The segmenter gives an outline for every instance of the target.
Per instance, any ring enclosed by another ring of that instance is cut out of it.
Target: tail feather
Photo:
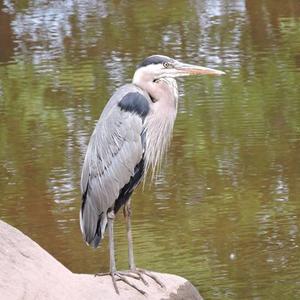
[[[82,206],[80,212],[80,226],[83,237],[87,244],[95,248],[98,247],[104,234],[106,228],[107,220],[106,215],[102,212],[99,216],[94,207],[90,203],[87,198],[82,202]]]

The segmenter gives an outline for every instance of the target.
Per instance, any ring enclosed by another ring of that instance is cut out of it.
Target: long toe
[[[137,273],[129,271],[114,271],[116,272],[97,273],[96,272],[95,276],[111,276],[114,288],[117,294],[120,294],[119,291],[117,284],[117,281],[122,281],[136,290],[143,295],[146,295],[146,292],[143,290],[139,288],[133,283],[129,281],[126,277],[129,277],[136,280],[140,280],[142,278]]]
[[[123,274],[125,276],[131,277],[135,279],[140,280],[147,286],[149,286],[148,282],[147,282],[142,274],[143,273],[135,269],[134,270],[126,271],[120,273]]]
[[[141,273],[142,274],[143,274],[151,278],[152,279],[159,285],[163,288],[165,288],[165,286],[157,276],[155,275],[150,271],[143,269],[137,268],[136,270],[140,275],[142,279]]]
[[[126,271],[117,271],[113,272],[99,273],[95,274],[95,276],[107,276],[107,275],[111,276],[114,288],[117,294],[120,294],[119,291],[117,284],[117,281],[122,281],[136,290],[143,295],[146,295],[146,292],[138,287],[137,285],[127,279],[128,278],[136,280],[140,280],[147,286],[149,286],[149,283],[145,280],[145,276],[149,277],[158,284],[161,288],[165,288],[165,286],[157,276],[150,271],[144,269],[136,268],[137,269]]]
[[[139,288],[133,283],[129,281],[128,281],[126,277],[129,277],[137,279],[139,278],[134,277],[129,273],[119,272],[115,272],[114,275],[115,275],[119,278],[117,278],[118,281],[122,281],[128,285],[135,289],[140,293],[143,295],[146,295],[146,292],[143,290]]]

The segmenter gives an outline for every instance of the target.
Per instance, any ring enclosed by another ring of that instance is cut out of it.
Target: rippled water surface
[[[187,78],[179,82],[181,99],[171,147],[162,171],[154,184],[138,188],[133,197],[133,231],[137,264],[141,267],[163,272],[175,273],[189,279],[199,290],[205,299],[300,299],[300,198],[300,2],[296,0],[284,0],[128,1],[7,1],[0,1],[0,218],[25,232],[74,272],[94,273],[108,270],[107,238],[96,252],[84,244],[80,233],[78,215],[80,204],[79,182],[82,162],[90,134],[107,100],[117,87],[130,81],[136,65],[145,57],[154,53],[165,54],[190,63],[196,63],[226,71],[227,76],[215,78]],[[123,216],[119,213],[116,224],[117,264],[119,268],[127,268],[127,248]]]

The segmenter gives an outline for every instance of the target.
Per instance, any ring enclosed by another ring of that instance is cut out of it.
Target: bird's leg
[[[113,226],[115,215],[112,209],[111,211],[109,211],[107,215],[108,219],[108,228],[109,242],[109,246],[110,264],[110,273],[112,278],[113,284],[117,294],[119,294],[119,291],[116,284],[116,280],[114,275],[116,271],[115,257],[114,240],[113,230]]]
[[[162,287],[165,287],[156,276],[150,272],[146,270],[136,268],[134,260],[133,249],[133,245],[131,227],[131,214],[130,199],[124,207],[123,212],[127,222],[128,255],[130,271],[117,271],[116,268],[115,258],[114,237],[113,228],[115,216],[113,209],[107,213],[108,225],[109,245],[110,267],[110,273],[99,273],[95,275],[100,276],[109,275],[111,276],[116,293],[119,294],[119,291],[117,285],[117,281],[122,281],[138,291],[145,296],[146,292],[140,289],[134,284],[128,281],[126,277],[130,277],[135,279],[140,280],[146,285],[148,284],[143,275],[145,275],[151,278],[155,281]]]
[[[123,211],[124,216],[126,219],[127,234],[128,244],[128,260],[129,264],[130,272],[137,275],[139,277],[135,279],[141,279],[144,284],[148,286],[148,283],[144,278],[143,274],[151,278],[155,281],[162,287],[164,287],[164,285],[155,275],[148,271],[143,269],[136,268],[133,251],[133,243],[131,227],[131,200],[130,198],[124,206]],[[126,275],[129,276],[129,274]]]
[[[137,271],[134,259],[133,248],[133,243],[131,227],[131,199],[129,199],[123,208],[123,213],[126,220],[127,237],[128,243],[128,260],[130,272],[137,275],[138,277],[132,275],[133,277],[137,279],[141,279],[145,285],[149,285],[148,284],[141,274]],[[127,275],[129,275],[130,276],[128,272]]]
[[[127,234],[128,244],[128,257],[129,267],[131,271],[135,271],[136,269],[134,258],[133,249],[133,244],[131,226],[131,199],[129,199],[127,203],[124,206],[123,212],[126,219]]]
[[[125,272],[120,272],[116,270],[114,240],[113,227],[115,216],[115,215],[112,209],[111,211],[109,211],[107,215],[108,221],[108,225],[109,245],[110,265],[110,272],[108,273],[103,273],[95,274],[99,276],[107,275],[111,276],[116,293],[119,294],[119,292],[116,281],[122,281],[138,291],[139,292],[144,295],[146,294],[143,290],[139,289],[135,284],[129,282],[129,281],[124,277],[129,275],[124,273]]]

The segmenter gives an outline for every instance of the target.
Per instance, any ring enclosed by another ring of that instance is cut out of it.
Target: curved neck
[[[152,168],[152,178],[160,168],[160,164],[169,145],[177,112],[178,92],[176,80],[172,78],[162,78],[154,82],[153,77],[144,72],[137,70],[134,75],[133,79],[133,83],[149,94],[153,102],[151,106],[151,113],[148,114],[145,120],[144,127],[146,130],[146,147],[147,151],[145,153],[145,175],[151,166]]]
[[[177,109],[178,94],[178,90],[176,80],[172,78],[163,78],[153,82],[153,77],[146,73],[141,71],[138,69],[135,73],[132,81],[133,83],[147,92],[153,100],[153,102],[163,102],[170,105],[175,106],[175,109]]]
[[[158,94],[156,88],[156,84],[153,80],[152,76],[150,76],[146,73],[142,72],[139,68],[134,74],[134,76],[132,82],[134,84],[146,91],[150,96],[150,97],[156,101],[159,95]]]

